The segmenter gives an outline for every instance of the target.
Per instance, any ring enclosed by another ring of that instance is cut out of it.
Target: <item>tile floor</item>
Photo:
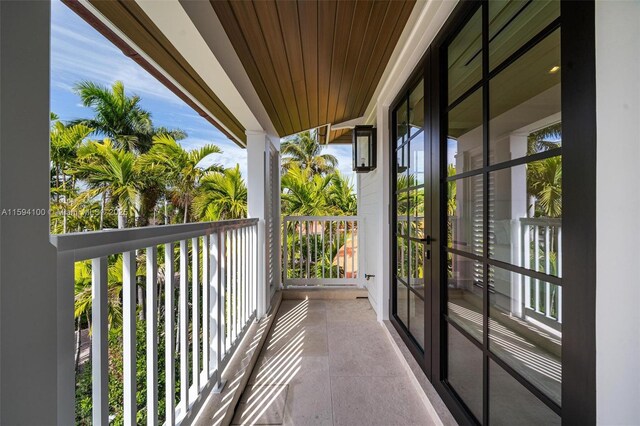
[[[429,425],[434,423],[417,395],[390,342],[367,300],[283,300],[275,321],[252,375],[237,407],[232,424],[335,425]]]

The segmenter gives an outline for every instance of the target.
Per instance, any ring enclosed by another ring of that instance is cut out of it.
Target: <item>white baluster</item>
[[[151,426],[156,426],[158,423],[158,397],[157,348],[157,247],[153,246],[146,249],[146,333],[147,340],[146,347],[147,375],[147,424]]]
[[[522,225],[523,231],[523,239],[522,252],[523,261],[522,266],[527,269],[530,269],[531,242],[530,227],[526,223]],[[525,306],[528,308],[532,308],[531,303],[531,278],[528,276],[524,276],[525,290]]]
[[[200,385],[199,381],[200,373],[200,331],[199,308],[200,300],[199,281],[198,277],[199,273],[199,238],[193,238],[192,241],[192,336],[191,340],[192,348],[192,383],[196,390],[199,391]]]
[[[172,426],[175,424],[175,372],[174,333],[174,247],[173,243],[167,243],[165,247],[165,325],[165,414],[165,425]]]
[[[353,279],[356,278],[355,269],[355,236],[356,222],[352,220],[351,225],[352,223],[351,246],[351,270],[352,274],[351,278]]]
[[[180,388],[181,398],[180,403],[183,415],[189,406],[189,386],[188,363],[188,308],[188,254],[187,239],[180,241],[180,271],[179,308],[180,314],[179,323],[180,345]]]
[[[232,323],[231,314],[232,316],[231,304],[232,306],[231,300],[232,296],[231,291],[231,274],[232,268],[231,261],[232,239],[232,231],[225,231],[225,238],[223,239],[224,257],[225,281],[223,288],[223,292],[224,298],[222,299],[224,308],[223,315],[221,319],[224,323],[224,350],[223,355],[226,355],[230,345]]]
[[[92,353],[92,419],[94,425],[108,425],[108,343],[108,276],[107,272],[108,262],[107,257],[92,258]]]
[[[534,270],[539,272],[539,264],[540,266],[539,257],[539,229],[538,225],[534,225],[534,266],[535,264]],[[540,299],[540,281],[537,279],[535,279],[535,308],[536,312],[541,312],[541,306],[542,302]]]
[[[241,252],[240,257],[241,264],[240,273],[240,279],[242,291],[241,294],[241,330],[243,330],[246,323],[247,316],[246,297],[246,228],[241,228],[240,231],[241,238],[240,239]]]
[[[220,319],[221,304],[220,299],[221,279],[220,246],[220,232],[210,235],[210,271],[211,275],[210,282],[210,292],[209,297],[210,301],[209,328],[210,332],[209,347],[209,377],[211,377],[212,373],[218,369],[221,346]]]
[[[238,291],[237,280],[237,270],[238,260],[237,256],[238,252],[238,248],[237,229],[233,229],[231,232],[231,249],[230,253],[231,261],[231,276],[230,274],[231,281],[230,286],[231,284],[231,308],[229,316],[229,320],[232,326],[231,331],[230,347],[234,345],[238,333],[237,328],[237,319],[238,315],[237,304]]]
[[[210,357],[210,326],[211,308],[210,297],[211,275],[210,269],[211,265],[210,248],[210,240],[209,235],[204,235],[202,238],[202,280],[202,316],[203,322],[202,326],[203,330],[202,344],[203,350],[203,364],[202,369],[204,373],[204,385],[210,377],[209,361]]]
[[[137,410],[136,397],[136,289],[136,251],[130,251],[123,254],[123,351],[124,413],[123,411],[125,425],[132,425],[136,423],[136,414]]]

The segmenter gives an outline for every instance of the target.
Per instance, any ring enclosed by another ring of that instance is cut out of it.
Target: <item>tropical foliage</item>
[[[51,113],[51,233],[95,231],[111,228],[233,219],[247,217],[247,187],[238,166],[225,169],[216,160],[223,151],[214,144],[188,149],[179,142],[188,136],[181,130],[155,126],[150,112],[144,109],[138,96],[128,94],[120,81],[106,87],[86,80],[73,87],[82,104],[91,110],[92,116],[64,122]],[[357,203],[351,182],[336,170],[337,158],[324,152],[312,132],[304,132],[283,143],[282,214],[355,215]],[[112,424],[122,424],[122,308],[123,264],[122,254],[108,257],[107,299],[109,335],[109,405]],[[90,260],[75,263],[76,370],[76,422],[89,425],[91,417],[91,362],[86,355],[81,356],[81,330],[91,330],[92,294],[92,266]],[[146,257],[141,254],[137,259],[138,314],[137,341],[138,423],[146,423],[146,378],[145,373],[146,341],[144,331]],[[158,351],[164,353],[164,319],[179,316],[178,307],[172,312],[165,312],[161,303],[156,307],[159,321]],[[175,277],[164,277],[164,252],[158,250],[158,300],[164,300],[164,281]],[[159,418],[164,416],[164,378],[163,357],[159,357]],[[339,247],[337,241],[327,250],[326,269],[335,268],[331,262]],[[176,394],[180,392],[179,373],[176,369]]]
[[[535,217],[549,217],[553,218],[562,217],[562,158],[559,154],[552,157],[527,164],[527,191],[530,196]],[[561,122],[531,133],[527,138],[529,155],[559,148],[562,135]]]
[[[313,131],[305,131],[282,143],[281,147],[282,159],[282,167],[285,172],[292,167],[297,166],[302,169],[309,169],[312,174],[319,174],[324,175],[333,173],[338,163],[337,158],[330,154],[322,154],[323,147],[319,143],[317,139],[317,132]]]
[[[317,141],[315,132],[303,132],[282,144],[283,164],[281,210],[284,215],[297,216],[352,216],[357,214],[357,198],[354,192],[352,182],[336,170],[337,160],[334,156],[322,152],[324,148]],[[357,228],[346,226],[347,222],[333,221],[316,221],[303,225],[289,226],[282,231],[287,233],[287,245],[285,249],[289,254],[287,268],[284,273],[287,278],[299,278],[303,276],[328,277],[345,277],[346,271],[343,264],[335,261],[338,257],[344,258],[348,241],[357,238]],[[344,227],[338,233],[340,225]]]
[[[239,166],[233,169],[226,169],[222,174],[218,173],[208,173],[201,178],[200,183],[200,189],[199,193],[194,200],[194,207],[196,215],[206,220],[222,220],[243,217],[247,217],[247,189],[240,172]]]
[[[226,170],[207,157],[223,152],[216,145],[210,144],[191,150],[186,149],[176,142],[187,137],[183,131],[154,126],[149,112],[141,108],[140,97],[128,95],[120,81],[107,88],[91,82],[82,82],[74,87],[82,103],[94,112],[91,117],[64,122],[51,113],[51,232],[61,233],[155,224],[242,217],[246,216],[246,188],[241,178],[236,182],[238,192],[244,192],[243,206],[225,212],[215,209],[194,213],[193,201],[205,197],[207,192],[224,192],[227,185],[225,177],[240,172],[238,168]],[[122,308],[123,262],[121,254],[108,257],[107,298],[109,334],[109,403],[115,424],[122,424]],[[75,263],[75,314],[77,330],[76,353],[76,419],[78,424],[89,424],[91,416],[91,385],[90,362],[85,355],[81,361],[81,330],[91,329],[92,294],[91,261]],[[144,374],[145,339],[140,335],[137,346],[139,371],[139,383]],[[137,273],[138,289],[142,291],[145,275],[145,257],[137,258],[138,269]],[[144,322],[144,292],[138,292],[139,320]],[[146,394],[145,386],[140,386],[137,397],[142,408]],[[162,258],[160,254],[158,284],[164,283]],[[159,317],[163,322],[164,314],[158,305]],[[201,187],[200,180],[207,181],[206,187]],[[144,326],[138,326],[138,333],[144,332]],[[146,418],[146,413],[141,409],[139,415]],[[162,284],[157,295],[162,296]]]

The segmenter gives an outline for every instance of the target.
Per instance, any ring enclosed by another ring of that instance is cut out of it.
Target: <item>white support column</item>
[[[58,403],[57,380],[58,368],[68,374],[70,350],[57,347],[57,303],[66,309],[73,303],[73,286],[65,285],[61,299],[57,301],[56,286],[57,266],[55,249],[49,242],[49,107],[50,2],[32,1],[1,1],[0,9],[0,213],[0,316],[0,424],[55,424],[69,419],[69,391],[60,396],[64,417],[57,418]],[[64,333],[62,344],[72,344],[74,323],[72,314],[65,309],[60,326]],[[15,209],[29,209],[32,213],[20,216],[13,213]],[[67,389],[72,376],[58,383]],[[66,358],[58,360],[58,352]]]
[[[266,203],[266,191],[270,190],[269,186],[268,171],[269,164],[268,157],[270,140],[264,131],[247,131],[248,176],[247,180],[248,196],[248,218],[258,218],[257,252],[258,258],[256,276],[259,290],[257,304],[257,319],[261,318],[269,307],[270,297],[266,276],[266,256],[265,219],[268,213],[268,207]]]
[[[526,218],[528,206],[526,167],[511,167],[510,180],[510,200],[499,200],[500,204],[510,204],[504,207],[508,211],[501,211],[499,219],[509,220],[510,238],[511,245],[509,254],[512,264],[519,265],[523,251],[528,256],[529,246],[521,247],[522,224],[519,218]],[[524,296],[524,283],[515,273],[509,273],[504,276],[510,282],[501,284],[510,290],[507,300],[499,300],[498,303],[509,303],[509,308],[512,314],[524,318],[524,307],[525,303]],[[527,143],[527,132],[515,132],[509,136],[509,147],[508,152],[511,158],[519,158],[526,155]],[[495,174],[497,181],[500,174]],[[495,182],[496,186],[504,183]]]

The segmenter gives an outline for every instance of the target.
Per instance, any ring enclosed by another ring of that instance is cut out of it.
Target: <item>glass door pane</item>
[[[448,277],[442,282],[447,304],[441,312],[445,323],[446,365],[444,378],[464,405],[466,413],[482,424],[529,424],[558,423],[562,404],[562,202],[561,35],[558,2],[542,0],[538,2],[491,0],[480,3],[446,46],[447,107],[442,118],[446,133],[440,136],[447,167],[441,175],[447,197],[446,243],[441,258]],[[504,409],[508,405],[518,409]]]
[[[429,204],[425,198],[425,186],[428,182],[426,165],[430,158],[427,154],[424,128],[425,118],[425,81],[421,79],[406,92],[394,111],[393,118],[395,122],[393,139],[394,170],[394,190],[392,200],[395,214],[393,227],[395,246],[395,263],[392,267],[396,274],[395,279],[396,296],[393,302],[394,317],[421,352],[425,349],[425,339],[426,321],[429,316],[425,315],[426,307],[425,299],[429,277],[424,258],[430,248],[426,243]]]

